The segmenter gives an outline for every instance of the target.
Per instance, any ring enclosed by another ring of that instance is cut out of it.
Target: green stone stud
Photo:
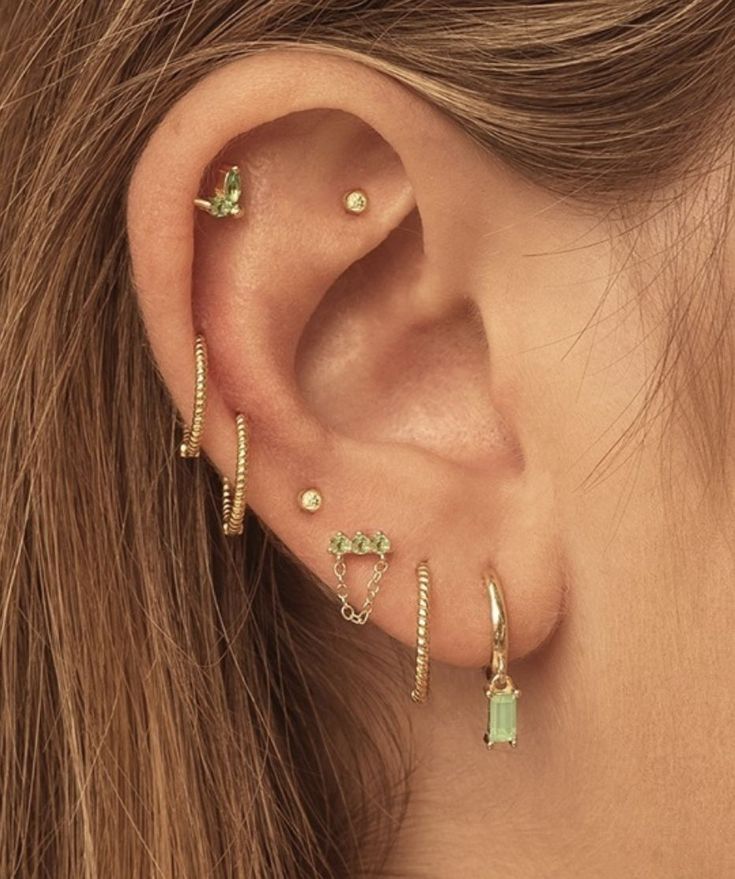
[[[391,544],[389,538],[382,531],[378,531],[373,535],[372,542],[373,552],[380,554],[387,554],[391,549]]]
[[[197,198],[193,201],[196,207],[207,212],[212,216],[219,218],[232,217],[240,217],[243,212],[239,204],[242,190],[240,171],[236,165],[223,170],[222,184],[215,188],[215,194],[210,199]]]
[[[337,555],[343,555],[352,551],[352,542],[348,536],[340,531],[331,536],[328,552]]]
[[[363,555],[373,551],[373,548],[371,539],[361,531],[357,531],[352,540],[352,551],[357,554]]]

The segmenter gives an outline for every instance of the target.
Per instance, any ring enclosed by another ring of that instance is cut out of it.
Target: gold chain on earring
[[[414,688],[411,692],[411,698],[416,703],[423,703],[427,701],[429,689],[429,616],[430,578],[428,564],[425,560],[417,565],[416,570],[418,581],[418,605]]]
[[[194,348],[195,362],[195,387],[192,419],[190,426],[185,427],[183,437],[179,449],[180,456],[184,458],[194,458],[199,456],[201,439],[204,426],[204,418],[206,403],[207,362],[207,352],[205,340],[203,334],[198,334],[195,338]]]
[[[391,551],[390,539],[381,531],[377,531],[370,537],[358,530],[352,538],[340,531],[332,535],[328,549],[331,554],[335,555],[334,572],[337,578],[336,594],[341,604],[340,612],[345,620],[363,626],[371,614],[375,600],[379,592],[381,579],[390,566],[385,556]],[[379,558],[374,564],[372,574],[367,584],[366,597],[360,609],[356,609],[348,600],[348,588],[345,578],[347,568],[343,556],[350,553],[361,555],[372,553],[377,554]]]
[[[246,509],[249,441],[247,423],[244,414],[236,414],[237,446],[236,474],[234,488],[227,477],[223,477],[223,495],[222,508],[224,533],[229,536],[235,536],[243,533],[243,526]]]

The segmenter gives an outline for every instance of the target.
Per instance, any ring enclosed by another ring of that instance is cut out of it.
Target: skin
[[[660,321],[638,307],[638,287],[661,259],[653,234],[632,263],[624,262],[626,240],[599,213],[543,191],[479,147],[431,105],[391,79],[352,60],[308,51],[271,51],[228,66],[208,76],[172,108],[139,159],[128,197],[129,236],[140,306],[158,365],[184,418],[191,412],[194,333],[203,329],[209,348],[210,391],[203,451],[221,473],[234,477],[236,412],[247,412],[251,431],[249,504],[330,589],[335,585],[325,544],[332,531],[382,528],[396,547],[371,620],[385,636],[413,647],[416,615],[415,563],[427,557],[432,571],[431,639],[432,687],[429,703],[417,708],[401,693],[418,760],[411,802],[386,874],[410,877],[725,877],[735,857],[730,825],[735,803],[735,758],[728,744],[735,715],[735,665],[732,510],[706,493],[683,434],[656,418],[611,460],[605,456],[633,423],[664,339]],[[502,581],[508,610],[513,680],[521,690],[518,749],[484,750],[483,672],[489,656],[490,622],[480,576],[493,567]],[[191,209],[203,174],[223,161],[243,171],[243,219],[220,221]],[[369,209],[358,218],[343,212],[341,196],[356,185],[368,192]],[[300,512],[294,498],[312,483],[321,489],[325,504],[315,516]],[[370,562],[358,559],[349,568],[355,603],[359,605]],[[727,242],[727,278],[735,244]]]

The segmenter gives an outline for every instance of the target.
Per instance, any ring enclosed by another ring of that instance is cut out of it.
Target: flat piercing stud
[[[343,202],[346,212],[353,214],[361,214],[368,208],[368,199],[366,193],[360,189],[355,189],[346,193],[343,198]]]

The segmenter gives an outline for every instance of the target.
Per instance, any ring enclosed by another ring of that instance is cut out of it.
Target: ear
[[[545,475],[526,468],[511,386],[504,386],[488,351],[487,335],[502,332],[490,307],[493,277],[477,268],[488,255],[488,235],[507,226],[511,200],[524,198],[525,189],[450,120],[399,82],[354,60],[303,50],[272,50],[231,64],[207,76],[170,110],[140,156],[129,190],[129,236],[137,293],[155,359],[183,420],[191,418],[194,376],[193,340],[199,330],[208,341],[209,393],[202,449],[219,472],[233,478],[236,455],[235,412],[245,412],[250,429],[249,508],[332,590],[336,584],[328,542],[334,531],[385,531],[394,547],[370,621],[410,646],[416,630],[416,563],[427,558],[432,575],[431,656],[461,665],[483,665],[490,652],[489,606],[480,581],[485,570],[496,569],[504,585],[513,657],[530,652],[546,638],[558,617],[561,589],[551,492]],[[193,208],[194,199],[211,192],[213,168],[238,164],[242,175],[242,218],[217,219]],[[347,576],[352,604],[360,607],[374,557],[349,556]],[[296,504],[299,491],[316,485],[325,499],[317,514],[306,513]],[[367,193],[369,208],[357,216],[343,210],[343,194],[356,187]],[[498,289],[506,282],[499,268]]]

